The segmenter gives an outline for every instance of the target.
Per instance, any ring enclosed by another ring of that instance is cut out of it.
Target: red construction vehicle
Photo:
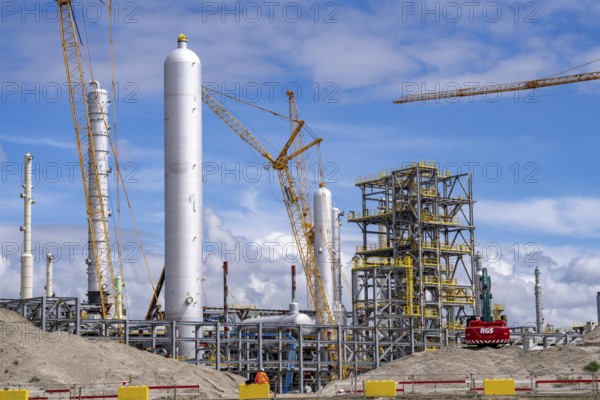
[[[487,269],[483,267],[479,285],[480,291],[480,296],[482,303],[482,317],[476,316],[470,317],[467,321],[467,325],[465,331],[465,343],[471,345],[476,345],[480,347],[490,346],[495,347],[509,343],[510,339],[510,332],[505,319],[494,320],[492,315],[491,304],[491,279],[487,273]]]

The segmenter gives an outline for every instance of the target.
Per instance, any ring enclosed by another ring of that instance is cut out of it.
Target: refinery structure
[[[376,326],[380,335],[376,338],[378,345],[385,349],[383,359],[390,361],[415,352],[456,343],[456,333],[464,329],[466,317],[472,314],[475,305],[474,286],[475,279],[473,205],[471,177],[467,174],[455,175],[439,170],[436,163],[420,162],[400,168],[358,178],[356,184],[362,194],[361,211],[349,212],[348,221],[358,224],[361,231],[363,244],[357,247],[352,274],[353,321],[356,326]]]
[[[293,92],[288,92],[290,133],[278,156],[272,156],[255,136],[202,86],[200,58],[188,46],[188,38],[182,34],[177,39],[177,47],[167,55],[164,65],[164,270],[151,296],[145,320],[130,320],[123,298],[124,278],[114,270],[110,243],[118,239],[109,234],[110,209],[109,176],[114,173],[117,183],[122,181],[117,159],[114,172],[109,158],[114,152],[110,139],[109,94],[96,80],[88,84],[84,77],[78,41],[68,1],[59,1],[64,56],[85,199],[88,225],[87,298],[56,297],[52,288],[53,255],[47,253],[44,297],[33,297],[33,259],[31,253],[32,213],[31,154],[25,153],[23,246],[20,299],[1,299],[0,306],[18,311],[44,329],[70,332],[78,335],[107,337],[144,350],[248,377],[263,367],[273,378],[272,389],[281,394],[310,387],[319,388],[332,380],[355,376],[408,355],[447,346],[465,346],[465,331],[473,318],[482,324],[506,327],[502,305],[491,304],[489,277],[476,251],[473,183],[471,174],[454,174],[440,168],[436,162],[418,161],[355,179],[357,210],[344,212],[335,206],[332,191],[321,181],[312,194],[304,172],[306,151],[317,149],[323,139],[303,137],[304,122],[299,116]],[[212,111],[250,148],[268,161],[269,167],[276,171],[301,265],[291,265],[290,303],[287,311],[229,305],[227,282],[228,263],[223,264],[223,304],[205,304],[202,289],[203,274],[202,255],[203,195],[202,178],[202,112]],[[341,223],[346,221],[359,231],[362,239],[353,256],[349,291],[351,304],[345,306],[342,297]],[[544,331],[539,270],[535,268],[536,332],[546,346],[550,339],[568,343],[578,336]],[[305,274],[309,294],[306,306],[296,302],[296,267]],[[519,327],[511,332],[511,342],[525,347],[534,345],[531,332]],[[489,321],[478,318],[489,314],[494,305],[495,316]],[[397,102],[428,100],[416,97]],[[558,83],[538,82],[539,87]]]
[[[69,70],[73,87],[74,118],[80,154],[88,214],[87,299],[55,297],[52,291],[52,254],[47,255],[46,297],[32,298],[32,262],[27,243],[31,241],[31,186],[27,172],[24,180],[25,217],[21,299],[3,299],[1,306],[18,311],[47,330],[65,330],[81,335],[106,336],[142,349],[248,376],[262,367],[278,378],[276,390],[283,393],[309,386],[321,387],[329,381],[364,372],[411,353],[460,343],[460,330],[475,304],[471,179],[468,175],[454,176],[438,169],[437,164],[421,162],[356,180],[357,198],[362,197],[360,211],[347,212],[347,221],[359,225],[364,243],[357,249],[352,270],[352,308],[345,308],[342,298],[341,229],[345,213],[334,205],[332,193],[323,181],[311,195],[305,174],[297,173],[305,162],[304,153],[320,144],[320,137],[305,143],[293,92],[289,92],[290,137],[278,156],[271,156],[256,138],[209,93],[202,88],[200,58],[188,48],[188,38],[180,34],[176,47],[166,58],[164,66],[165,248],[165,268],[157,285],[145,321],[130,320],[123,301],[124,279],[114,272],[108,225],[110,220],[109,175],[120,173],[110,169],[109,93],[95,81],[86,86],[72,65]],[[302,311],[295,295],[295,264],[293,269],[289,310],[274,310],[229,306],[227,292],[227,262],[224,263],[224,297],[222,307],[202,303],[202,106],[204,102],[247,144],[268,160],[278,173],[290,221],[309,290],[309,303]],[[160,294],[164,294],[164,309],[159,303]],[[26,166],[33,156],[26,154]]]

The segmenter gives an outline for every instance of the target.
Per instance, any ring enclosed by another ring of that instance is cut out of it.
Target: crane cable
[[[118,182],[120,182],[123,188],[123,192],[125,200],[129,210],[137,240],[140,246],[140,249],[142,254],[150,282],[153,291],[153,295],[156,300],[158,305],[158,299],[156,295],[156,289],[154,284],[152,278],[144,248],[141,238],[140,231],[137,224],[132,208],[130,199],[126,189],[125,182],[119,168],[116,168],[117,172],[117,176]],[[109,137],[109,141],[114,155],[115,149],[112,141]],[[114,161],[118,164],[117,160]]]
[[[552,78],[565,73],[594,63],[600,61],[600,58],[599,58],[597,59],[596,59],[578,66],[573,67],[568,69],[554,74],[542,79],[547,79]]]
[[[130,200],[121,171],[118,159],[117,139],[116,100],[115,67],[114,47],[112,21],[112,0],[108,0],[109,21],[110,61],[111,65],[112,79],[111,89],[113,98],[113,116],[114,140],[109,136],[109,141],[112,153],[115,159],[115,167],[117,178],[117,220],[118,218],[117,235],[119,261],[121,276],[124,277],[123,270],[121,243],[121,239],[122,233],[121,229],[120,206],[120,198],[119,183],[122,185],[125,198],[132,221],[137,240],[138,241],[153,293],[156,303],[160,305],[156,293],[156,288],[153,281],[140,233],[133,211]],[[127,302],[126,290],[123,288],[124,299]]]
[[[115,77],[115,60],[113,34],[113,18],[112,0],[108,0],[106,5],[107,5],[109,24],[109,47],[111,71],[111,96],[113,100],[113,130],[114,142],[113,155],[116,161],[118,158],[117,108]],[[116,186],[116,202],[117,206],[116,210],[117,216],[117,227],[116,231],[117,241],[117,249],[120,274],[124,281],[122,249],[122,233],[121,212],[120,189],[118,183]],[[117,176],[120,176],[120,164],[115,161],[115,167]],[[123,294],[128,309],[129,307],[127,296],[127,292],[125,288],[123,288]]]
[[[235,101],[249,106],[268,113],[281,118],[288,121],[299,123],[300,121],[266,108],[258,106],[255,104],[242,100],[238,98],[205,86],[203,86],[203,89],[208,92],[215,93]],[[316,139],[316,135],[312,131],[305,123],[302,130],[306,130],[313,139]],[[229,111],[235,115],[230,109]]]
[[[203,86],[203,89],[209,92],[215,93],[241,103],[260,110],[281,118],[285,120],[291,120],[290,117],[286,116],[274,111],[264,108],[230,95],[220,92],[214,89]],[[295,120],[296,123],[300,121]]]

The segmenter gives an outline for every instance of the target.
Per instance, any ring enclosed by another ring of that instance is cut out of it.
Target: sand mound
[[[582,340],[580,344],[580,345],[585,346],[600,346],[600,326],[597,326],[590,332],[585,335]]]
[[[21,315],[15,312],[0,308],[0,322],[18,322],[29,323],[29,321]]]
[[[237,385],[245,380],[241,377],[233,374],[218,372],[212,369],[183,363],[105,339],[91,340],[62,332],[43,332],[18,314],[10,311],[0,309],[0,385],[13,385],[22,384],[29,388],[53,386],[86,385],[117,385],[123,381],[129,381],[133,385],[200,385],[200,392],[205,396],[213,398],[223,397],[230,398],[237,398]]]
[[[516,346],[509,346],[498,349],[486,348],[476,350],[453,347],[448,347],[438,350],[414,354],[388,364],[357,377],[358,387],[362,387],[362,380],[410,380],[411,375],[415,375],[415,380],[455,380],[466,379],[472,374],[475,379],[490,378],[507,378],[524,379],[533,374],[540,377],[575,376],[585,374],[583,367],[591,361],[600,361],[600,348],[590,347],[581,347],[570,345],[555,346],[543,350],[526,352]],[[346,385],[351,387],[351,380],[332,382],[318,393],[322,395],[333,395],[337,387]]]

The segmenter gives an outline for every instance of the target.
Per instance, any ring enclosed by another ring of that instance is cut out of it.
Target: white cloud
[[[267,232],[262,236],[260,228],[250,236],[235,234],[225,226],[224,220],[209,209],[205,209],[204,214],[205,245],[204,284],[206,298],[211,306],[220,306],[222,302],[222,262],[229,261],[229,288],[234,302],[254,304],[261,308],[273,308],[286,309],[292,295],[286,296],[285,291],[291,293],[290,268],[292,264],[296,264],[300,273],[301,266],[295,254],[291,235],[282,234],[277,232]],[[257,216],[250,210],[246,223],[233,225],[233,231],[253,232],[251,228]],[[305,280],[299,275],[298,284],[299,301],[302,307],[306,307],[306,303],[300,295],[305,292]]]
[[[540,232],[547,234],[586,237],[600,237],[600,216],[597,212],[600,206],[600,198],[586,197],[563,197],[561,198],[537,198],[513,201],[479,200],[476,206],[477,220],[482,224],[504,227],[511,227],[521,230]]]
[[[486,23],[479,14],[474,24],[466,18],[457,23],[428,19],[419,14],[408,19],[397,2],[385,1],[375,6],[340,4],[335,23],[323,23],[327,10],[321,10],[320,21],[315,23],[310,2],[302,2],[305,16],[297,23],[290,23],[279,16],[271,23],[266,15],[257,23],[235,22],[231,16],[201,14],[197,6],[185,4],[167,7],[159,3],[145,3],[139,6],[134,23],[121,23],[115,25],[115,46],[116,70],[122,93],[126,96],[125,83],[135,83],[139,91],[138,98],[147,98],[159,95],[162,87],[162,65],[168,49],[174,48],[177,33],[184,29],[190,40],[190,48],[196,50],[202,59],[205,81],[221,83],[275,82],[279,83],[304,81],[324,83],[335,82],[341,90],[340,97],[349,102],[366,102],[384,96],[392,99],[400,96],[404,82],[470,82],[515,81],[540,77],[558,72],[550,68],[571,67],[574,55],[591,52],[580,47],[586,38],[569,39],[550,24],[516,23],[508,4],[503,4],[504,16],[498,23]],[[20,68],[12,70],[7,79],[38,82],[41,75],[54,82],[64,82],[59,36],[55,23],[34,24],[24,31],[12,18],[6,26],[6,30],[20,33],[5,48],[19,56]],[[89,46],[95,77],[107,86],[112,76],[106,34],[102,22],[87,25]],[[540,7],[539,18],[552,18],[565,11],[571,11],[584,20],[598,14],[598,5],[591,3],[573,6],[554,3],[551,7]],[[418,7],[432,8],[419,2]],[[47,60],[42,64],[35,61],[40,59]],[[233,7],[224,3],[220,7]]]
[[[489,260],[484,256],[484,264],[492,279],[493,303],[505,304],[505,312],[508,316],[510,325],[523,325],[535,322],[534,269],[539,266],[541,277],[543,312],[546,323],[551,323],[558,327],[570,327],[573,322],[595,321],[597,317],[596,302],[596,293],[600,288],[597,283],[600,278],[600,254],[587,252],[580,250],[565,262],[559,262],[545,252],[532,247],[525,251],[523,245],[519,245],[519,251],[514,244],[502,244],[500,256],[490,254]],[[553,248],[542,246],[540,247],[555,252]]]
[[[0,141],[4,141],[8,142],[22,145],[39,146],[45,146],[57,148],[62,149],[74,149],[75,145],[73,142],[61,141],[56,140],[45,137],[36,137],[26,134],[20,136],[2,135],[0,137]]]
[[[118,139],[118,147],[115,149],[118,153],[119,159],[121,162],[134,161],[140,162],[144,160],[161,160],[164,156],[164,152],[161,150],[163,149],[143,147],[139,146],[128,139]]]

